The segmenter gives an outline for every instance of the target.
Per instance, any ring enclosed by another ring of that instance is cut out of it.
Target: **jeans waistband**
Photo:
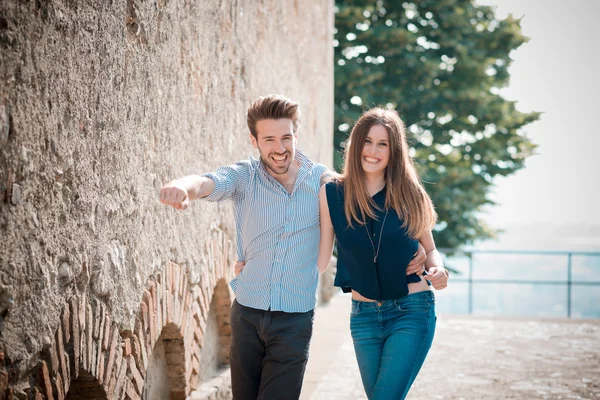
[[[352,303],[355,305],[360,305],[361,309],[380,309],[392,305],[396,305],[402,302],[412,300],[430,301],[430,300],[434,301],[435,297],[432,290],[427,290],[419,292],[412,293],[400,298],[387,300],[383,300],[374,302],[363,301],[352,299]]]

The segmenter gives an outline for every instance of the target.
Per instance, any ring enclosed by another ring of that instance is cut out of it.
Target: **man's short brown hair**
[[[293,123],[293,133],[296,134],[300,123],[300,113],[299,104],[281,95],[269,95],[260,97],[255,101],[251,105],[248,109],[247,118],[247,125],[252,135],[257,139],[256,123],[261,120],[268,119],[290,119]]]

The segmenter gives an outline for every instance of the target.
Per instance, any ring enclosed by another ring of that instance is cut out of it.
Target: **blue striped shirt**
[[[232,200],[234,205],[238,259],[246,262],[244,269],[230,284],[240,304],[257,309],[290,312],[306,312],[315,308],[317,299],[318,271],[317,262],[320,238],[319,219],[319,192],[322,174],[329,170],[323,165],[314,163],[297,149],[296,158],[300,166],[294,187],[291,194],[274,178],[268,173],[262,162],[252,157],[230,166],[218,168],[216,172],[204,174],[215,182],[215,189],[205,199],[211,201]]]

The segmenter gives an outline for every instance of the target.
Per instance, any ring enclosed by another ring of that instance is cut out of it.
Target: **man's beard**
[[[260,157],[263,163],[273,174],[278,175],[282,175],[287,173],[293,162],[293,158],[291,152],[287,151],[282,154],[270,153],[267,157],[263,157],[263,153],[259,151],[260,153]],[[279,156],[286,156],[289,158],[287,164],[281,165],[274,164],[271,158],[272,155]]]

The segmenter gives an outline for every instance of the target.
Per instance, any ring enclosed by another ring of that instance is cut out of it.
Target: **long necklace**
[[[368,237],[372,245],[373,250],[374,254],[374,263],[378,262],[377,261],[377,258],[379,254],[380,247],[383,229],[388,213],[389,209],[387,209],[385,214],[384,219],[382,223],[378,242],[377,249],[375,249],[375,245],[372,239],[371,238],[371,234],[368,229],[366,223],[364,225],[368,235]]]

